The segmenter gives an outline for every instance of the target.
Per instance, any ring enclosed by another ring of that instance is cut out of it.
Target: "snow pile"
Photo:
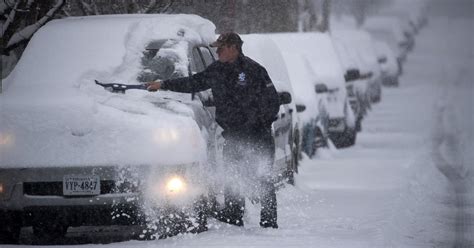
[[[190,96],[168,92],[150,93],[143,91],[128,92],[124,95],[113,94],[94,84],[94,78],[104,82],[127,83],[137,83],[137,75],[141,69],[140,61],[146,46],[150,41],[164,39],[176,39],[178,55],[183,56],[185,49],[184,40],[197,44],[207,44],[214,40],[214,25],[209,21],[194,15],[130,15],[126,16],[106,16],[70,18],[52,21],[39,30],[32,39],[15,69],[5,81],[4,93],[0,97],[0,136],[3,140],[0,147],[0,166],[43,166],[164,164],[188,163],[201,160],[205,157],[205,133],[201,133],[193,115]],[[180,61],[188,61],[182,57]]]

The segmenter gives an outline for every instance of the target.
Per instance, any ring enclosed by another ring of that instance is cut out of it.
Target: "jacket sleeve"
[[[262,78],[261,91],[261,97],[258,98],[258,105],[260,106],[258,115],[263,123],[270,126],[272,122],[276,120],[280,107],[280,101],[278,93],[265,68],[261,67],[260,77]]]
[[[203,71],[188,77],[184,77],[173,79],[165,80],[162,84],[161,89],[184,93],[189,93],[202,91],[211,88],[212,83],[211,82],[214,78],[213,74],[217,73],[216,72],[216,65],[213,63]]]
[[[249,128],[257,126],[270,127],[272,123],[276,120],[280,105],[279,96],[265,68],[261,67],[255,73],[256,79],[258,82],[253,90],[252,96],[255,96],[248,100],[250,101],[244,104],[246,115],[248,119],[245,121],[244,128],[248,127]],[[241,100],[245,102],[245,98]]]

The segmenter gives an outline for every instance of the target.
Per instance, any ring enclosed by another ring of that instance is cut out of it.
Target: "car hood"
[[[55,167],[111,165],[129,166],[138,165],[170,165],[190,163],[202,160],[205,153],[204,132],[201,132],[199,126],[209,125],[205,123],[197,123],[195,113],[189,105],[179,100],[165,98],[161,95],[144,92],[136,96],[119,95],[106,92],[101,96],[91,97],[79,94],[72,97],[55,97],[52,102],[43,97],[26,99],[22,102],[11,98],[8,94],[0,95],[0,167]]]

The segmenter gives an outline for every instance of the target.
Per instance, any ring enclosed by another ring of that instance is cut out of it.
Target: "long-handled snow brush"
[[[147,90],[147,86],[143,84],[137,85],[133,85],[114,83],[102,83],[96,80],[94,80],[96,84],[101,86],[105,88],[104,89],[109,91],[113,93],[120,93],[125,94],[125,91],[131,89]]]

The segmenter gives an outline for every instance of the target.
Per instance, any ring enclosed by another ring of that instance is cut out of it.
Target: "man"
[[[216,109],[216,121],[223,129],[222,135],[225,139],[223,151],[226,169],[226,175],[230,177],[225,193],[225,208],[217,217],[222,221],[239,226],[243,225],[243,217],[245,206],[245,200],[239,187],[234,187],[238,180],[231,179],[240,179],[245,180],[257,175],[258,166],[271,167],[274,161],[275,146],[271,131],[271,124],[275,120],[279,110],[279,97],[273,84],[266,70],[256,62],[245,56],[242,52],[242,46],[243,42],[238,34],[232,32],[221,35],[211,46],[217,48],[218,60],[203,71],[188,77],[159,81],[149,82],[147,86],[149,91],[166,90],[189,93],[211,89]],[[269,173],[254,177],[253,183],[258,182],[260,201],[262,205],[260,226],[278,228],[277,221],[277,205],[274,185]],[[249,173],[249,169],[254,171]]]

